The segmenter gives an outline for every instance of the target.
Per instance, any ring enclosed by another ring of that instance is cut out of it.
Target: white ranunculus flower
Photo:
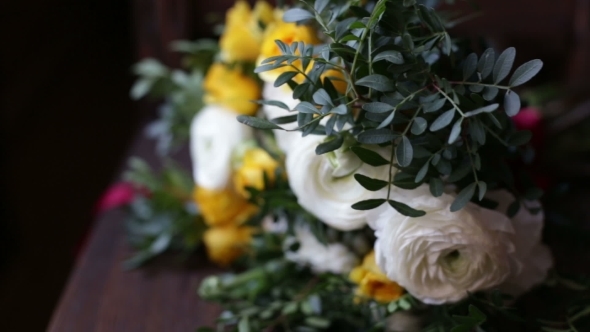
[[[253,137],[253,129],[236,121],[237,114],[223,107],[216,105],[207,105],[193,119],[190,130],[190,150],[193,167],[193,174],[196,184],[201,187],[212,190],[218,190],[226,188],[230,180],[232,168],[231,163],[232,152],[235,147],[242,142]]]
[[[286,169],[289,176],[289,185],[297,197],[300,205],[328,225],[338,230],[347,231],[362,228],[366,223],[367,211],[355,210],[351,208],[354,203],[365,200],[375,198],[376,193],[365,189],[355,180],[354,175],[358,173],[373,178],[384,180],[389,180],[389,165],[374,167],[364,163],[352,152],[348,149],[342,149],[321,155],[316,155],[315,150],[316,146],[325,140],[325,136],[316,136],[310,135],[303,138],[288,151],[286,159]]]
[[[412,190],[399,190],[396,197],[404,197],[404,201],[414,208],[426,211],[426,215],[416,218],[403,216],[389,206],[383,206],[375,210],[375,215],[368,223],[374,229],[377,239],[375,246],[377,263],[390,279],[395,281],[419,299],[428,304],[439,304],[458,301],[464,298],[471,292],[488,289],[501,284],[515,271],[519,270],[519,261],[514,257],[515,249],[512,236],[514,229],[510,220],[502,213],[480,207],[471,202],[459,211],[452,213],[449,208],[455,197],[446,193],[437,198],[432,196],[426,184]]]
[[[262,96],[264,100],[273,100],[282,102],[292,110],[300,101],[292,98],[292,92],[286,85],[279,87],[274,87],[273,82],[264,84]],[[296,141],[301,138],[301,132],[297,131],[291,132],[276,129],[273,130],[277,144],[282,151],[287,152]],[[288,115],[296,114],[276,106],[268,105],[263,105],[262,110],[268,120]],[[280,126],[290,130],[298,127],[297,122],[283,124]]]
[[[290,238],[285,241],[286,247],[297,241],[300,247],[295,251],[285,250],[285,257],[289,260],[305,266],[309,266],[314,273],[322,273],[329,272],[337,274],[348,274],[359,262],[358,257],[342,243],[336,243],[324,244],[318,241],[315,235],[305,226],[299,226],[295,228],[295,238]]]
[[[537,201],[524,201],[521,205],[519,211],[512,219],[512,223],[515,230],[513,241],[515,245],[516,251],[514,255],[522,264],[522,269],[513,273],[500,287],[501,290],[514,296],[518,296],[524,293],[533,287],[542,283],[547,277],[549,269],[553,266],[553,261],[551,253],[548,247],[541,242],[542,232],[544,221],[544,213],[541,211],[535,214],[531,213],[528,209],[541,209],[541,204]],[[508,207],[514,200],[514,196],[506,190],[498,190],[487,193],[486,197],[499,203],[496,210],[501,211],[507,211]]]

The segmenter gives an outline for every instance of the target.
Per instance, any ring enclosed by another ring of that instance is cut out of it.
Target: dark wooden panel
[[[126,215],[121,211],[111,211],[99,219],[88,247],[78,262],[50,325],[49,331],[55,332],[102,331],[106,332],[185,331],[192,331],[201,324],[211,324],[219,313],[218,308],[200,301],[195,291],[204,276],[220,271],[206,263],[204,258],[195,257],[188,263],[177,262],[173,257],[165,257],[140,270],[123,271],[121,262],[131,254],[125,239],[122,221]]]

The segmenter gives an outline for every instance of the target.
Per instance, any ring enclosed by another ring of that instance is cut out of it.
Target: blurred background
[[[181,59],[167,47],[172,40],[212,37],[212,23],[205,19],[206,14],[217,13],[218,18],[234,1],[164,0],[108,0],[96,1],[50,0],[29,2],[10,0],[0,2],[0,331],[40,331],[45,328],[93,222],[93,207],[101,194],[123,168],[132,139],[141,133],[140,128],[155,117],[155,104],[130,102],[129,91],[133,78],[130,67],[143,57],[154,57],[173,67]],[[514,46],[518,49],[517,61],[540,58],[546,63],[539,81],[554,81],[564,83],[564,108],[571,107],[588,98],[590,87],[586,82],[590,69],[590,0],[476,0],[483,14],[456,27],[456,32],[467,37],[486,37],[498,48]],[[457,0],[456,10],[473,11],[472,5]]]

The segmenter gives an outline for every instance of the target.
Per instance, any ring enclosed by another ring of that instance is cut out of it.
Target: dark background
[[[140,125],[154,116],[152,104],[130,102],[128,91],[133,80],[130,68],[132,63],[145,56],[155,57],[170,65],[178,64],[178,56],[169,52],[167,46],[170,41],[181,38],[196,38],[210,35],[210,29],[202,13],[222,10],[234,1],[162,0],[123,0],[82,1],[67,0],[25,1],[8,0],[0,2],[0,331],[40,331],[45,328],[93,218],[93,205],[124,164],[124,156],[132,138],[139,133]],[[486,15],[461,26],[458,31],[468,36],[490,36],[499,47],[517,46],[519,59],[541,58],[546,62],[545,77],[564,80],[575,91],[587,91],[588,34],[588,0],[538,0],[500,1],[479,1]]]

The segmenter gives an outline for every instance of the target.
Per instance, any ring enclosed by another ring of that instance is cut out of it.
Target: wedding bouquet
[[[532,132],[517,130],[511,118],[519,112],[521,104],[517,89],[541,71],[542,61],[532,59],[513,70],[516,50],[470,52],[469,44],[451,37],[445,29],[453,24],[451,15],[434,10],[437,1],[395,0],[327,0],[305,1],[291,7],[273,8],[262,0],[253,6],[239,0],[228,12],[220,42],[177,43],[174,47],[188,54],[185,64],[191,71],[169,70],[154,60],[147,60],[136,66],[141,78],[131,91],[136,99],[148,94],[167,97],[161,120],[150,128],[164,153],[187,138],[190,142],[193,179],[173,167],[156,177],[142,161],[134,160],[128,177],[146,192],[132,204],[133,216],[129,223],[130,238],[140,252],[129,263],[134,266],[169,248],[193,249],[203,243],[210,260],[234,271],[205,278],[198,292],[203,299],[219,303],[224,309],[214,328],[202,328],[198,331],[500,331],[519,330],[570,331],[567,324],[522,319],[511,309],[514,299],[546,280],[553,263],[551,252],[540,240],[545,218],[539,199],[542,193],[521,169],[534,155],[528,143]]]

